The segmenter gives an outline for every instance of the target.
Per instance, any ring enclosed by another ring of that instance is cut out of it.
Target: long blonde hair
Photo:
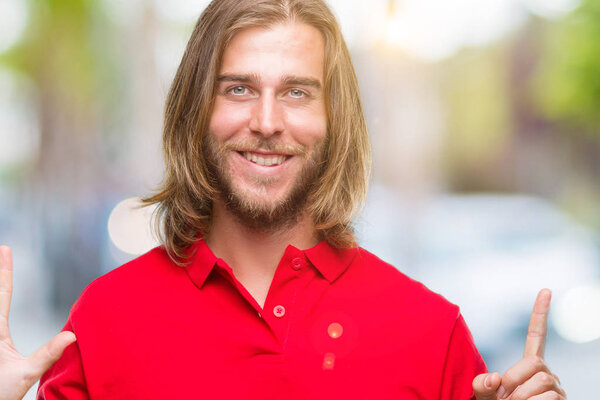
[[[166,178],[156,194],[142,200],[146,205],[157,204],[156,220],[162,242],[172,259],[180,264],[186,259],[186,248],[209,230],[212,214],[212,203],[218,195],[215,183],[208,172],[203,146],[212,110],[217,78],[224,49],[237,32],[250,27],[267,27],[279,23],[299,21],[319,29],[325,40],[325,71],[324,88],[328,121],[326,157],[327,165],[308,195],[307,208],[321,237],[337,247],[351,247],[356,245],[353,234],[352,219],[364,202],[371,161],[370,145],[356,77],[349,53],[334,15],[322,0],[213,0],[201,15],[191,36],[169,92],[166,103],[163,133],[163,148],[166,167]]]

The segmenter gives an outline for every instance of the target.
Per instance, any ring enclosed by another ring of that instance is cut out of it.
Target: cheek
[[[247,124],[246,112],[239,107],[231,107],[226,102],[217,99],[215,103],[209,123],[209,132],[214,136],[217,141],[222,142],[234,135]]]
[[[288,119],[288,127],[293,134],[293,135],[298,142],[308,146],[314,146],[316,143],[325,140],[327,129],[327,119],[325,115],[320,113],[307,113],[305,114],[300,114]]]

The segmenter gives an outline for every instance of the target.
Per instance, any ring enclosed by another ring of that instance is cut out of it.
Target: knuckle
[[[549,400],[561,400],[564,398],[561,395],[556,392],[549,392],[551,393],[547,396]]]
[[[513,383],[515,382],[517,378],[516,373],[511,370],[505,372],[502,377],[502,381],[504,386],[508,386],[512,387]]]
[[[535,374],[536,379],[545,387],[549,387],[553,386],[555,382],[553,376],[545,372],[539,372]]]
[[[543,358],[539,356],[528,356],[527,359],[528,363],[537,371],[541,371],[547,369]]]
[[[513,392],[511,396],[510,395],[510,400],[526,400],[526,398],[517,390],[518,391]]]
[[[529,328],[527,336],[530,338],[537,339],[545,336],[545,334],[542,330],[535,328]]]
[[[559,379],[558,375],[554,374],[552,374],[554,378],[559,385],[561,384],[560,377]]]

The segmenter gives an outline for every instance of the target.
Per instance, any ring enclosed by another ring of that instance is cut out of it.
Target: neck
[[[272,278],[279,262],[284,253],[287,246],[291,245],[302,250],[315,246],[318,242],[318,236],[312,218],[308,215],[301,215],[295,223],[291,223],[289,227],[275,231],[249,228],[227,210],[223,204],[215,204],[213,208],[213,216],[210,230],[205,238],[206,242],[216,256],[223,259],[233,270],[236,277],[247,276],[262,276],[266,278]]]

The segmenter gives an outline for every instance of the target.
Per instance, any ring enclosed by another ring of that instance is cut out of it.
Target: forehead
[[[225,49],[221,63],[220,74],[254,74],[264,79],[274,78],[293,75],[310,77],[322,81],[324,73],[324,40],[320,32],[315,28],[307,24],[299,22],[278,23],[269,27],[254,27],[246,28],[235,34]]]

